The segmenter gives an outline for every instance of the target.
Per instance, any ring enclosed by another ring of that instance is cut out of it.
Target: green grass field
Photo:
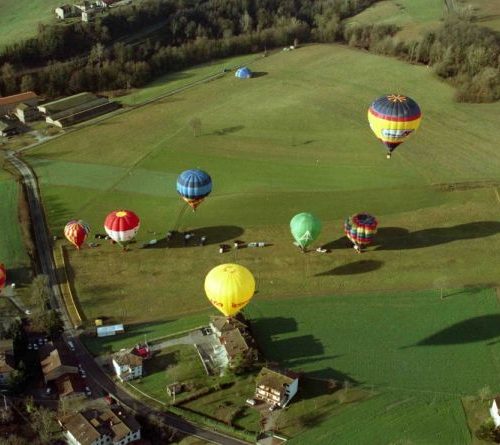
[[[18,213],[18,206],[20,189],[16,181],[4,171],[0,170],[0,194],[2,197],[0,200],[0,227],[2,228],[0,236],[0,262],[6,265],[9,282],[24,281],[29,275],[30,260],[27,254],[23,243],[19,224]]]
[[[40,180],[50,228],[59,236],[67,220],[80,217],[90,223],[94,232],[103,233],[102,223],[107,213],[119,207],[134,209],[142,219],[138,240],[127,253],[102,241],[98,248],[70,252],[69,272],[88,320],[102,315],[127,324],[131,337],[94,341],[94,353],[113,350],[152,330],[160,336],[196,326],[213,311],[203,294],[203,277],[212,267],[223,262],[237,262],[250,268],[257,279],[257,292],[247,311],[257,324],[256,332],[268,358],[315,375],[352,381],[374,392],[367,402],[349,404],[335,415],[310,417],[295,444],[336,443],[378,443],[459,444],[471,441],[460,398],[487,385],[498,391],[497,302],[491,288],[499,283],[500,245],[500,155],[498,151],[500,104],[456,104],[452,87],[439,81],[424,68],[334,45],[317,45],[256,60],[249,66],[260,75],[249,81],[236,80],[231,73],[220,79],[76,131],[42,145],[28,154]],[[388,160],[368,127],[365,110],[373,99],[390,90],[408,94],[420,103],[424,116],[421,129]],[[181,170],[196,167],[206,169],[214,179],[214,191],[196,213],[186,211],[175,191],[175,178]],[[381,226],[375,243],[360,257],[347,247],[342,232],[342,219],[357,211],[374,212]],[[318,245],[329,245],[331,254],[301,253],[293,246],[288,225],[293,214],[310,210],[324,222]],[[173,227],[208,235],[208,246],[139,248],[141,243],[153,238],[160,239]],[[236,239],[273,243],[264,249],[244,249],[220,255],[217,244]],[[187,122],[197,116],[202,122],[201,135],[195,137]],[[480,337],[468,341],[469,330]],[[440,300],[440,288],[448,297]]]
[[[261,301],[250,306],[245,312],[253,320],[252,327],[259,345],[266,355],[293,369],[306,371],[310,375],[347,381],[364,386],[377,394],[368,401],[349,407],[336,416],[321,418],[290,443],[303,444],[329,443],[342,444],[362,443],[383,444],[395,443],[436,444],[469,444],[470,436],[461,403],[461,396],[476,394],[482,387],[489,386],[494,395],[500,390],[498,375],[500,359],[498,300],[494,291],[480,288],[467,291],[447,291],[442,301],[438,291],[336,296],[295,300],[292,305],[287,301]]]
[[[54,9],[62,4],[60,0],[0,0],[0,48],[7,44],[14,43],[20,39],[31,37],[35,35],[39,23],[49,23],[55,21],[55,14]]]

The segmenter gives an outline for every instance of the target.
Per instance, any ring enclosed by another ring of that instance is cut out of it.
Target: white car
[[[34,350],[38,350],[39,348],[37,343],[33,343],[33,348]]]
[[[80,374],[82,378],[86,378],[86,373],[81,364],[79,364],[78,367]]]
[[[90,397],[92,394],[92,393],[89,387],[87,385],[85,388],[85,394]]]
[[[28,343],[27,349],[30,350],[32,350],[33,349],[33,345],[30,343]]]

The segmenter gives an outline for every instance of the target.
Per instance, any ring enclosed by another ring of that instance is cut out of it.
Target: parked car
[[[38,350],[39,348],[37,343],[33,343],[33,348],[34,350]]]
[[[80,374],[82,378],[86,378],[86,373],[81,364],[79,364],[78,367]]]
[[[70,340],[68,340],[67,343],[71,351],[75,351],[75,347],[73,342]]]
[[[89,387],[87,385],[85,388],[85,394],[90,397],[92,394],[92,393]]]
[[[47,387],[46,390],[46,395],[50,395],[52,391],[50,387]]]

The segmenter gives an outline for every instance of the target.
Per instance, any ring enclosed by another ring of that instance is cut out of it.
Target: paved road
[[[21,175],[29,207],[37,254],[42,273],[48,276],[51,290],[50,301],[52,308],[60,312],[65,327],[64,338],[73,342],[76,356],[85,369],[93,387],[99,387],[116,397],[120,402],[134,411],[143,415],[156,414],[168,425],[186,434],[195,436],[214,443],[224,445],[248,445],[248,442],[227,436],[198,426],[176,415],[157,411],[133,397],[115,384],[113,380],[98,366],[91,355],[79,340],[78,335],[71,323],[66,311],[56,275],[51,243],[48,232],[44,214],[40,199],[36,177],[27,163],[16,157],[14,152],[10,151],[5,154],[6,160],[12,164]]]

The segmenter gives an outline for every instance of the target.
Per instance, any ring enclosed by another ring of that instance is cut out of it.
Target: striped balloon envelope
[[[177,183],[177,191],[184,201],[194,210],[202,203],[206,196],[208,196],[212,190],[212,180],[209,174],[201,170],[195,169],[191,169],[183,172],[178,176]]]
[[[0,263],[0,289],[4,287],[6,282],[6,271],[5,267],[3,263]]]
[[[388,151],[387,157],[391,158],[391,153],[413,133],[417,130],[420,124],[422,114],[419,106],[414,100],[406,96],[394,94],[389,94],[376,99],[369,108],[368,113],[368,120],[371,128],[377,138],[387,147]]]
[[[79,250],[81,246],[84,243],[87,236],[90,231],[90,226],[82,220],[70,220],[66,225],[64,229],[64,234],[68,241],[74,245]]]
[[[109,237],[124,248],[136,235],[140,226],[140,219],[135,213],[129,210],[117,210],[108,214],[105,220],[104,225],[105,230]]]
[[[378,223],[377,219],[373,216],[367,213],[358,213],[346,219],[344,223],[344,231],[348,239],[357,246],[366,246],[371,243],[375,234],[376,234]]]

